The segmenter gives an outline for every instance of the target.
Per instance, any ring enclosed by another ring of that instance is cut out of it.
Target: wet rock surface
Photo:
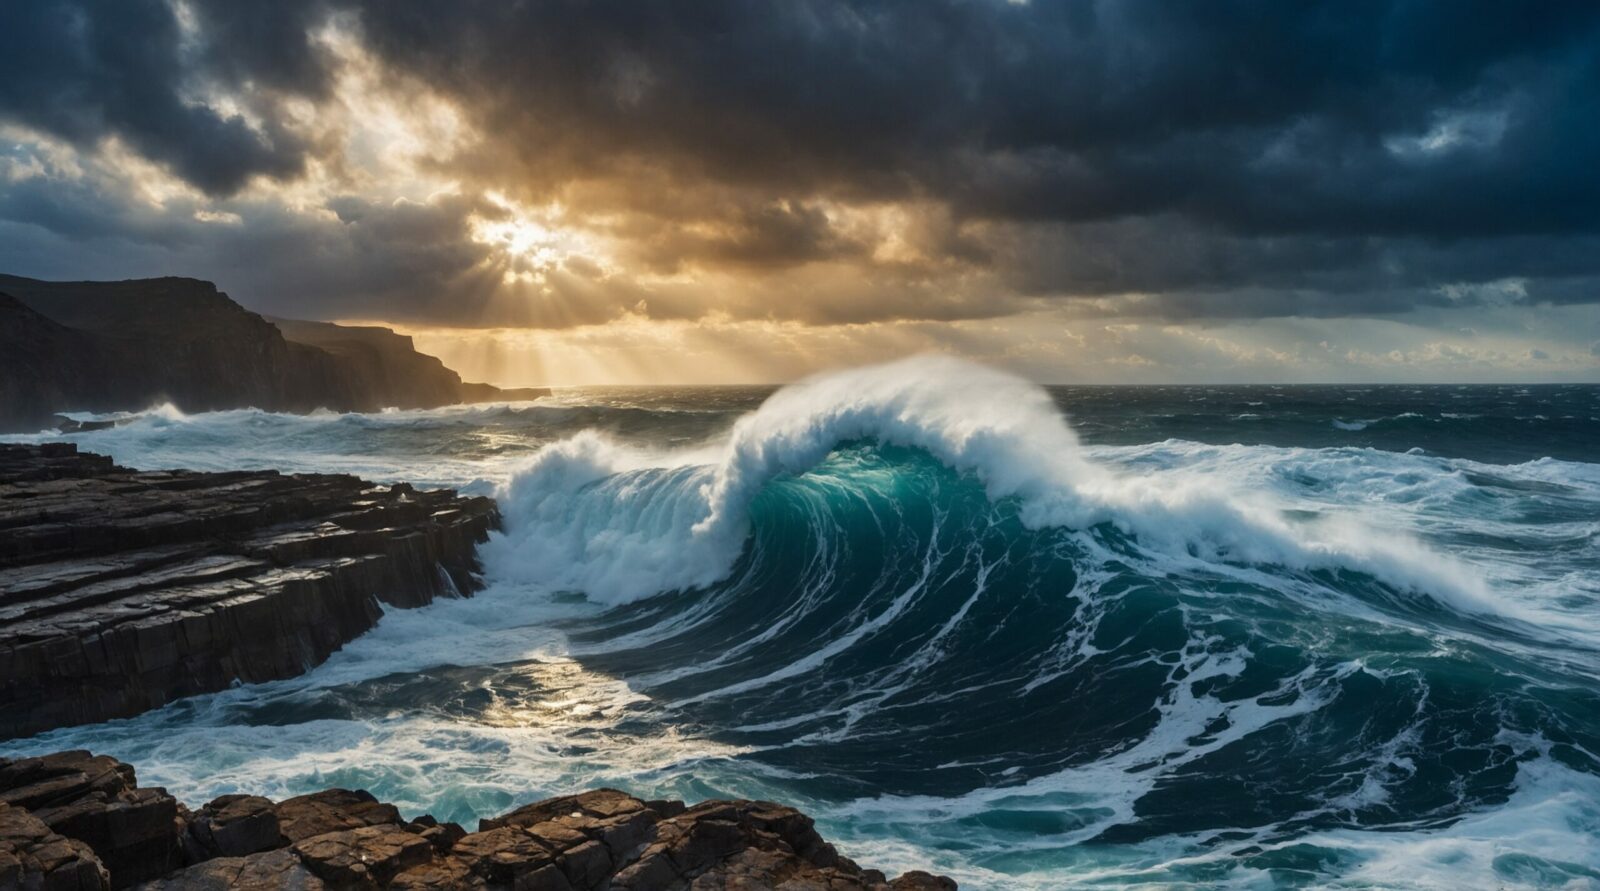
[[[67,889],[141,888],[150,891],[260,891],[272,889],[510,889],[517,891],[665,891],[669,889],[780,889],[800,891],[954,891],[952,880],[916,870],[891,880],[842,856],[815,831],[812,820],[792,808],[761,801],[711,801],[687,808],[682,802],[641,800],[608,788],[538,802],[481,823],[476,833],[426,816],[405,822],[397,809],[362,791],[332,789],[275,803],[255,796],[225,795],[191,812],[161,790],[137,788],[132,767],[104,756],[75,751],[0,762],[0,887]]]
[[[23,736],[56,727],[130,716],[181,697],[301,674],[377,623],[383,604],[407,609],[475,589],[476,548],[499,519],[492,499],[368,483],[351,476],[242,472],[132,471],[66,443],[0,446],[0,738]]]

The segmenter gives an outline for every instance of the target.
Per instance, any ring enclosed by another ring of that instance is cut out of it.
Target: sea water
[[[1040,387],[958,360],[925,358],[820,376],[785,388],[572,388],[541,402],[366,414],[181,413],[165,406],[121,417],[120,427],[65,437],[131,466],[343,472],[495,495],[506,523],[483,549],[485,590],[473,598],[386,613],[379,626],[303,677],[187,699],[139,717],[0,743],[5,754],[81,746],[135,763],[142,779],[196,804],[228,791],[285,796],[331,785],[366,788],[405,810],[468,823],[535,798],[606,784],[647,797],[776,799],[804,809],[846,853],[887,871],[929,867],[978,889],[1093,887],[1600,887],[1600,386]]]

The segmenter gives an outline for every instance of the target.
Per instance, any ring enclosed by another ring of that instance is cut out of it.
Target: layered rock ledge
[[[0,445],[0,738],[25,736],[51,728],[130,716],[182,697],[301,674],[377,623],[383,604],[406,609],[475,590],[476,547],[499,521],[494,501],[444,490],[421,492],[405,484],[379,486],[345,475],[130,470],[64,442],[38,445]]]
[[[815,831],[812,820],[792,808],[761,801],[708,801],[689,808],[679,801],[645,801],[608,788],[545,800],[480,823],[475,832],[425,816],[405,821],[397,809],[362,791],[331,789],[278,802],[255,796],[227,794],[192,812],[160,788],[140,789],[132,767],[108,757],[73,751],[15,760],[0,759],[0,887],[76,891],[137,887],[151,891],[264,891],[268,889],[516,889],[520,891],[660,891],[668,889],[783,889],[793,891],[954,891],[954,881],[916,870],[891,880],[842,856]]]

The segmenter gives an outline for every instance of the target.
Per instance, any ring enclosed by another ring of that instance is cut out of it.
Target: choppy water
[[[80,746],[118,755],[192,802],[237,789],[282,796],[329,784],[363,786],[409,810],[467,822],[531,798],[604,783],[654,797],[771,796],[807,809],[848,853],[887,869],[932,866],[975,888],[1152,887],[1600,887],[1600,387],[1282,387],[1038,388],[984,369],[943,360],[919,360],[825,377],[789,388],[574,390],[537,404],[359,415],[144,412],[117,429],[70,437],[135,467],[328,469],[495,493],[508,525],[485,550],[488,589],[476,598],[388,614],[378,628],[303,678],[191,699],[141,717],[1,744],[6,752]]]

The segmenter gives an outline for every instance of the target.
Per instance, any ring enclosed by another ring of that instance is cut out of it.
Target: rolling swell
[[[1041,392],[983,371],[923,361],[800,386],[739,423],[721,453],[643,456],[596,436],[581,436],[544,451],[506,492],[512,530],[492,557],[499,569],[614,605],[567,628],[578,660],[647,694],[655,720],[734,746],[781,787],[832,804],[842,823],[920,818],[934,843],[967,852],[965,861],[998,872],[1084,866],[1085,857],[1197,858],[1197,876],[1173,866],[1172,880],[1242,869],[1340,871],[1335,832],[1446,832],[1465,817],[1507,805],[1538,772],[1598,773],[1600,699],[1559,666],[1526,655],[1539,632],[1445,560],[1414,544],[1380,540],[1349,522],[1286,517],[1281,507],[1157,473],[1141,480],[1093,464]],[[1581,878],[1593,865],[1535,858],[1518,866]]]

